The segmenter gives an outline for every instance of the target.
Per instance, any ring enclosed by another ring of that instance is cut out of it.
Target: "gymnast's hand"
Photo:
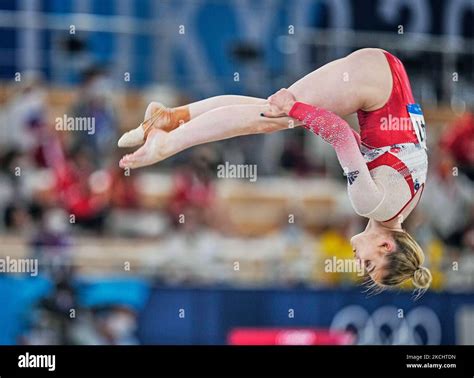
[[[166,150],[169,133],[157,128],[152,128],[149,133],[144,145],[134,152],[135,153],[125,155],[119,162],[119,166],[124,169],[130,168],[132,169],[150,165],[158,162],[167,158],[169,155]]]
[[[268,97],[269,110],[265,111],[262,115],[266,117],[273,118],[287,116],[296,101],[295,97],[288,89],[282,88],[274,94]]]

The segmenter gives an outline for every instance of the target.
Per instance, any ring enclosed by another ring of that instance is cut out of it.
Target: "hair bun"
[[[432,276],[430,270],[425,267],[421,266],[414,272],[413,278],[412,278],[414,286],[420,289],[427,289],[430,285],[432,281]]]

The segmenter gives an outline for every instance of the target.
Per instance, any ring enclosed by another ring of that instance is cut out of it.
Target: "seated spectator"
[[[474,180],[474,113],[466,112],[463,116],[457,119],[449,126],[447,130],[442,136],[440,140],[440,145],[442,149],[446,151],[451,155],[461,171],[472,181]]]
[[[75,118],[81,118],[85,117],[94,122],[94,127],[92,131],[86,130],[81,130],[74,131],[75,143],[85,146],[88,149],[89,157],[97,168],[106,162],[111,155],[116,145],[118,123],[117,122],[113,93],[111,85],[106,75],[106,71],[98,67],[91,67],[84,72],[77,102],[73,104],[71,111],[71,116]]]

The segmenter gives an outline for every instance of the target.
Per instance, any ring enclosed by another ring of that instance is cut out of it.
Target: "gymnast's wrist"
[[[300,113],[302,109],[301,109],[304,104],[300,102],[296,101],[293,101],[289,104],[291,105],[286,113],[287,114],[291,117],[294,118],[298,118]]]
[[[289,100],[285,105],[283,109],[282,109],[285,114],[290,115],[290,113],[296,102],[295,100]]]

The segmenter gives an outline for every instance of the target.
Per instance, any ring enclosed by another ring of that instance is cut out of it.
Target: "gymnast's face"
[[[351,243],[354,254],[354,258],[358,260],[372,279],[376,282],[380,282],[384,273],[387,254],[395,250],[395,243],[389,231],[378,229],[371,228],[373,229],[367,229],[351,238]]]

